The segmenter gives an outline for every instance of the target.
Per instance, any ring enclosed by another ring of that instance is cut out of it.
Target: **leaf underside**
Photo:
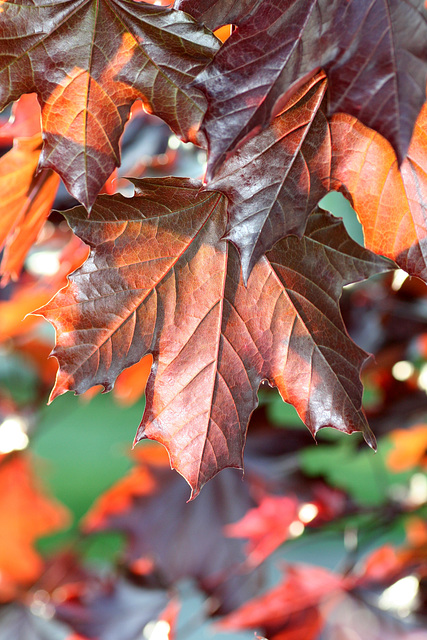
[[[218,193],[200,191],[200,183],[182,178],[134,180],[136,195],[132,200],[119,196],[100,196],[89,219],[81,206],[65,214],[73,231],[92,248],[87,262],[70,277],[70,284],[39,312],[55,326],[57,333],[56,357],[61,365],[52,398],[70,389],[80,394],[98,383],[111,390],[118,373],[151,351],[154,361],[146,392],[146,410],[134,441],[149,437],[167,446],[172,464],[190,483],[193,498],[207,481],[224,467],[241,467],[248,420],[257,403],[257,389],[263,379],[278,388],[284,400],[293,404],[313,434],[326,425],[348,432],[361,431],[371,446],[375,444],[361,407],[362,388],[358,372],[367,355],[348,338],[337,303],[343,286],[388,268],[383,260],[357,245],[348,237],[341,222],[322,210],[310,216],[304,237],[286,237],[256,263],[245,287],[237,254],[230,243],[222,239],[226,224],[226,198]]]

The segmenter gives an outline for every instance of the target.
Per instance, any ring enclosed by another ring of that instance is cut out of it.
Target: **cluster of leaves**
[[[126,541],[116,569],[106,577],[66,552],[44,562],[33,549],[34,539],[65,524],[67,516],[35,489],[26,453],[0,453],[0,491],[4,497],[0,570],[0,638],[128,640],[151,636],[148,623],[161,619],[173,638],[181,580],[190,579],[207,598],[201,618],[221,615],[221,629],[255,629],[272,640],[345,636],[350,614],[356,637],[425,639],[423,632],[403,627],[403,617],[422,610],[426,564],[425,500],[410,488],[392,493],[401,470],[417,478],[425,464],[425,291],[415,278],[390,292],[391,274],[343,292],[345,286],[397,268],[427,281],[427,108],[424,104],[427,75],[427,18],[422,0],[177,0],[174,7],[132,0],[6,0],[0,3],[0,110],[13,102],[11,120],[0,127],[0,187],[1,313],[0,421],[5,425],[22,423],[30,436],[55,371],[41,317],[24,317],[35,309],[55,326],[58,370],[51,400],[69,390],[88,397],[98,385],[122,402],[133,402],[146,390],[146,408],[134,442],[154,438],[168,449],[137,448],[131,473],[100,498],[80,527],[85,540],[103,531],[122,531]],[[307,528],[342,535],[344,531],[384,532],[392,521],[405,530],[398,546],[380,546],[367,556],[368,542],[348,546],[344,564],[335,571],[314,565],[288,564],[279,586],[268,581],[271,553]],[[367,459],[355,444],[331,444],[310,455],[308,432],[272,430],[267,424],[277,418],[289,427],[286,401],[314,435],[327,426],[349,433],[359,431],[373,448],[376,432],[384,446],[398,445],[383,464],[385,489],[362,491]],[[318,204],[329,191],[341,191],[352,204],[363,227],[365,248],[350,238],[342,222]],[[150,146],[149,132],[169,131],[207,154],[206,174],[183,171],[184,146]],[[226,467],[242,468],[248,423],[264,382],[280,390],[280,405],[264,386],[245,454],[246,481],[228,469],[208,484],[197,500],[186,505],[186,482],[169,471],[170,464],[187,480],[194,498],[205,483]],[[386,605],[386,588],[410,573],[417,580],[419,594],[405,612]],[[58,264],[49,277],[35,278],[26,259],[48,247]],[[398,383],[391,367],[400,360],[410,361],[410,374]],[[372,398],[363,409],[361,374],[368,351],[378,359],[364,367],[364,383]],[[25,391],[17,392],[13,375],[28,369]],[[187,637],[195,623],[183,628],[177,630]],[[133,142],[142,130],[143,144]]]
[[[331,189],[342,188],[352,199],[364,227],[367,248],[391,258],[410,273],[425,278],[424,236],[426,111],[422,111],[427,76],[425,11],[420,0],[335,1],[263,0],[244,2],[180,0],[172,9],[129,0],[47,3],[9,0],[2,4],[0,107],[34,91],[41,107],[42,149],[38,132],[30,142],[17,142],[11,156],[17,163],[25,156],[26,177],[18,194],[10,179],[4,237],[8,238],[3,262],[4,278],[16,276],[23,258],[12,264],[21,235],[31,226],[34,239],[49,210],[59,175],[70,193],[84,205],[64,214],[71,228],[92,250],[86,264],[71,277],[69,286],[39,311],[56,327],[59,372],[52,398],[72,389],[78,394],[99,383],[110,391],[119,373],[151,352],[154,361],[147,389],[147,406],[135,440],[154,438],[167,447],[172,465],[188,480],[194,497],[206,481],[226,466],[241,467],[248,420],[257,403],[257,390],[262,379],[277,387],[285,401],[292,403],[313,435],[327,425],[348,433],[361,430],[370,446],[376,445],[361,408],[360,370],[366,356],[347,336],[337,305],[343,286],[394,266],[350,242],[344,229],[316,204]],[[180,138],[209,149],[204,184],[183,178],[134,181],[134,198],[97,196],[120,160],[119,140],[134,101],[141,100],[145,109],[164,120]],[[223,45],[210,30],[230,23],[236,28]],[[4,180],[14,174],[8,158]]]

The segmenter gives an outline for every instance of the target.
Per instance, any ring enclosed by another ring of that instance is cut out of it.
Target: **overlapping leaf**
[[[55,169],[61,176],[71,194],[88,207],[92,205],[96,196],[115,167],[119,165],[119,142],[132,102],[141,98],[148,109],[166,121],[179,136],[195,142],[205,106],[204,96],[196,89],[189,87],[190,80],[211,60],[220,44],[215,37],[184,13],[128,0],[67,0],[58,4],[55,0],[10,0],[2,2],[0,52],[0,109],[23,93],[36,91],[42,108],[44,146],[40,166]]]
[[[329,79],[329,115],[343,110],[386,136],[396,150],[399,160],[403,160],[409,145],[414,124],[425,98],[427,74],[427,23],[422,0],[277,0],[259,0],[248,14],[244,10],[236,21],[239,26],[217,54],[214,60],[196,79],[196,85],[204,91],[208,99],[208,109],[202,126],[209,140],[210,156],[207,176],[211,178],[222,162],[242,140],[267,125],[283,104],[307,78],[323,66]]]
[[[308,216],[326,193],[329,181],[331,152],[329,128],[321,107],[326,89],[325,75],[321,72],[299,90],[280,116],[276,117],[268,128],[244,144],[223,164],[208,188],[223,192],[229,200],[227,233],[226,238],[232,241],[239,250],[245,282],[255,263],[279,240],[289,234],[303,235]]]
[[[234,24],[256,6],[260,0],[241,0],[237,2],[234,0],[176,0],[174,7],[179,10],[184,11],[192,16],[199,22],[206,25],[212,30],[216,29],[227,24]]]
[[[427,106],[425,104],[417,120],[407,157],[399,169],[395,155],[389,144],[380,136],[362,125],[355,119],[343,114],[338,114],[331,120],[331,132],[333,149],[332,164],[332,178],[337,181],[336,188],[340,188],[350,196],[363,227],[365,244],[369,249],[393,259],[407,272],[427,281],[427,231],[426,218],[427,196]]]
[[[72,389],[79,393],[98,383],[110,390],[118,374],[150,351],[155,359],[146,392],[146,410],[135,441],[148,436],[167,446],[173,466],[187,479],[195,496],[203,484],[225,466],[241,467],[248,419],[257,402],[256,393],[262,378],[279,388],[283,398],[294,405],[313,434],[324,426],[333,426],[345,432],[362,431],[371,445],[374,441],[361,408],[361,385],[358,372],[366,356],[347,336],[337,304],[343,284],[362,279],[385,268],[385,263],[350,240],[340,222],[324,212],[312,216],[304,238],[287,237],[256,264],[245,288],[237,255],[230,244],[224,240],[226,198],[216,193],[199,193],[200,183],[178,178],[135,180],[137,195],[133,198],[100,196],[89,220],[83,208],[75,208],[66,214],[73,231],[92,247],[88,261],[71,276],[71,283],[40,311],[57,329],[57,346],[54,352],[61,366],[52,398]]]

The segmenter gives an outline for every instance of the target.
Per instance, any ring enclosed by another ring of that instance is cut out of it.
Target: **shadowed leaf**
[[[209,190],[222,191],[229,200],[227,233],[225,237],[237,245],[246,282],[254,265],[277,241],[289,234],[303,235],[308,216],[326,193],[330,174],[330,138],[328,125],[324,114],[320,109],[326,89],[325,74],[319,74],[298,91],[280,116],[276,117],[268,128],[242,145],[222,166],[208,186]]]
[[[56,613],[59,619],[64,621],[76,631],[91,640],[138,640],[143,637],[144,627],[151,621],[156,621],[168,602],[168,595],[165,590],[144,588],[123,578],[107,578],[103,579],[88,579],[86,583],[80,586],[79,592],[57,604]]]
[[[86,518],[84,530],[90,533],[106,530],[125,532],[128,541],[125,561],[133,571],[157,576],[161,583],[170,586],[185,578],[195,580],[200,588],[220,602],[221,611],[227,612],[239,606],[247,599],[255,596],[262,582],[260,572],[250,574],[240,571],[246,558],[243,550],[244,542],[227,538],[224,534],[224,526],[243,517],[247,509],[254,505],[251,493],[254,472],[253,465],[249,465],[244,483],[240,475],[230,470],[225,471],[208,484],[198,499],[187,504],[188,486],[178,475],[170,473],[169,457],[164,449],[148,445],[136,450],[136,465],[129,474],[101,496]],[[168,513],[168,527],[164,520],[164,513]]]
[[[41,158],[41,167],[55,169],[61,176],[70,193],[89,208],[115,167],[120,164],[119,141],[132,104],[136,99],[142,99],[147,109],[162,118],[185,140],[198,141],[197,132],[205,107],[204,97],[197,89],[188,87],[191,80],[212,58],[219,46],[218,40],[184,13],[128,0],[69,0],[59,3],[52,0],[13,0],[2,3],[2,37],[0,41],[0,109],[23,93],[36,91],[41,104],[44,146]]]
[[[425,9],[419,0],[271,0],[259,0],[248,14],[243,10],[237,21],[238,27],[217,54],[214,60],[196,79],[195,84],[203,90],[208,100],[208,109],[202,126],[209,141],[210,156],[207,175],[211,179],[225,158],[247,137],[266,127],[282,106],[304,81],[322,67],[326,71],[329,83],[328,113],[347,112],[381,133],[391,142],[401,163],[407,151],[415,121],[424,101],[427,76],[427,25]]]
[[[233,24],[240,19],[256,6],[259,0],[241,0],[237,2],[233,0],[176,0],[174,6],[176,9],[184,11],[192,16],[199,22],[206,25],[212,30],[227,24]]]

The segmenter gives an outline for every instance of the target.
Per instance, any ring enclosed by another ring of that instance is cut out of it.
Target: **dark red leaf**
[[[169,178],[136,180],[137,197],[100,196],[89,220],[83,208],[74,208],[66,216],[75,233],[91,246],[91,254],[85,265],[70,277],[70,284],[40,311],[57,329],[57,346],[54,352],[61,366],[52,398],[72,389],[81,394],[96,383],[111,389],[118,374],[150,351],[155,359],[146,392],[146,410],[135,441],[149,437],[167,446],[173,466],[187,479],[195,496],[203,484],[224,467],[241,467],[248,420],[257,403],[257,390],[262,378],[279,388],[283,398],[294,405],[313,434],[326,425],[348,432],[361,431],[372,446],[374,441],[361,408],[362,385],[358,374],[366,356],[348,337],[337,305],[343,285],[388,268],[384,260],[366,251],[348,237],[341,222],[323,211],[312,216],[303,239],[289,236],[256,264],[245,288],[238,258],[231,244],[223,240],[226,200],[221,194],[200,192],[200,185],[187,179]]]
[[[382,134],[391,142],[401,163],[406,154],[416,119],[424,101],[427,76],[427,22],[421,0],[258,0],[255,8],[239,20],[239,25],[217,54],[214,60],[196,79],[195,84],[204,91],[208,99],[208,109],[202,126],[209,141],[210,157],[207,176],[211,179],[221,164],[242,140],[267,126],[291,95],[320,68],[325,68],[329,82],[328,114],[346,111]]]
[[[240,0],[237,2],[234,0],[176,0],[174,5],[175,9],[184,11],[192,16],[199,22],[207,26],[212,30],[227,24],[234,24],[255,7],[259,2],[259,0]]]
[[[320,109],[326,89],[325,75],[321,72],[299,90],[280,116],[276,117],[268,128],[242,145],[221,167],[208,186],[209,190],[222,191],[230,200],[226,238],[232,241],[239,250],[244,278],[246,282],[254,265],[279,240],[289,234],[302,235],[305,229],[307,218],[322,197],[326,194],[329,182],[331,150],[329,128],[324,114]]]
[[[186,14],[164,8],[126,0],[69,0],[59,3],[36,0],[16,0],[2,3],[2,35],[0,49],[3,53],[0,71],[0,109],[23,93],[36,91],[41,104],[44,144],[40,166],[55,169],[61,176],[70,193],[89,208],[113,170],[120,163],[119,141],[133,101],[142,99],[146,108],[165,120],[179,136],[186,140],[196,141],[199,124],[205,109],[205,99],[197,89],[189,87],[189,82],[212,58],[220,43],[211,33],[199,26]]]

